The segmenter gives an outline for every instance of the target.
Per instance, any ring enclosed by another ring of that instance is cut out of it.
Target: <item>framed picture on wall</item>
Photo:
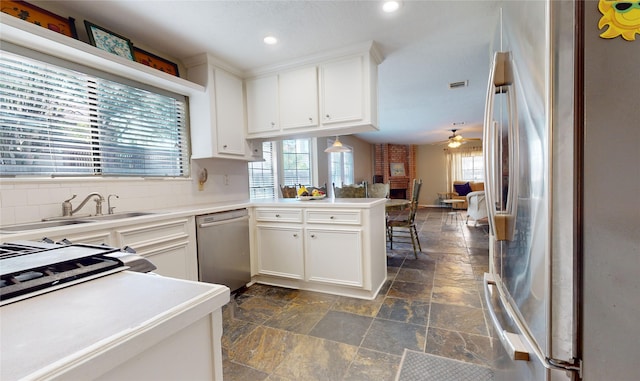
[[[134,53],[135,61],[137,62],[156,69],[161,71],[175,76],[179,76],[177,64],[160,57],[151,53],[138,48],[134,46]]]
[[[75,25],[75,21],[72,17],[66,18],[57,15],[49,11],[23,1],[2,0],[2,6],[1,11],[5,13],[56,32],[77,39],[77,35]]]
[[[133,45],[130,40],[126,38],[85,20],[84,22],[91,45],[108,52],[125,58],[134,61]]]
[[[405,172],[404,163],[390,163],[390,173],[392,177],[395,176],[405,176]]]

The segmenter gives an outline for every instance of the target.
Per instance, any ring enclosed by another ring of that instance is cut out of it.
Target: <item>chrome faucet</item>
[[[110,200],[113,195],[115,198],[119,198],[119,196],[115,194],[109,194],[107,199],[108,205],[108,214],[114,214],[114,209],[116,208],[111,206],[111,202]]]
[[[77,208],[73,209],[71,202],[77,195],[74,194],[70,199],[66,200],[62,203],[63,215],[64,217],[71,216],[83,207],[88,201],[92,197],[98,197],[95,199],[96,205],[96,215],[102,215],[102,204],[104,201],[104,197],[97,192],[93,192],[86,196],[86,197]]]

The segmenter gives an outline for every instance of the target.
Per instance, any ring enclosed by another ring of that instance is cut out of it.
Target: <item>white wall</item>
[[[1,179],[0,184],[0,223],[4,225],[36,221],[49,217],[62,216],[62,202],[77,193],[77,197],[72,202],[74,208],[80,205],[85,196],[92,192],[98,192],[106,198],[110,194],[117,194],[119,199],[112,198],[112,206],[116,207],[115,212],[130,211],[143,211],[227,201],[248,200],[248,177],[247,162],[243,161],[215,159],[193,160],[192,167],[192,179],[146,179],[70,178],[57,179],[53,178],[33,179]],[[202,191],[198,190],[197,176],[202,168],[206,168],[209,175]],[[95,202],[89,201],[77,214],[95,214]],[[107,213],[107,202],[103,206],[103,213]]]

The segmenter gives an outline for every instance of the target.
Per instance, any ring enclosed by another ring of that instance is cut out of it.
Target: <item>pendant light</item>
[[[337,135],[336,138],[333,144],[329,147],[324,150],[324,152],[328,153],[337,152],[350,152],[351,150],[347,147],[343,146],[341,142],[340,143],[339,138]]]

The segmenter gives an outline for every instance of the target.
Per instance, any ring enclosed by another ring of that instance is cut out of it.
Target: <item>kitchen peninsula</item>
[[[386,279],[385,210],[386,199],[346,198],[303,201],[295,199],[253,200],[252,228],[252,267],[253,281],[260,283],[367,299],[374,299]]]
[[[104,380],[179,379],[222,380],[222,355],[221,348],[222,322],[221,307],[229,301],[229,289],[224,286],[179,280],[165,277],[124,271],[6,305],[1,308],[2,326],[0,333],[0,343],[3,349],[0,376],[4,380],[32,379],[80,380],[99,379]]]

